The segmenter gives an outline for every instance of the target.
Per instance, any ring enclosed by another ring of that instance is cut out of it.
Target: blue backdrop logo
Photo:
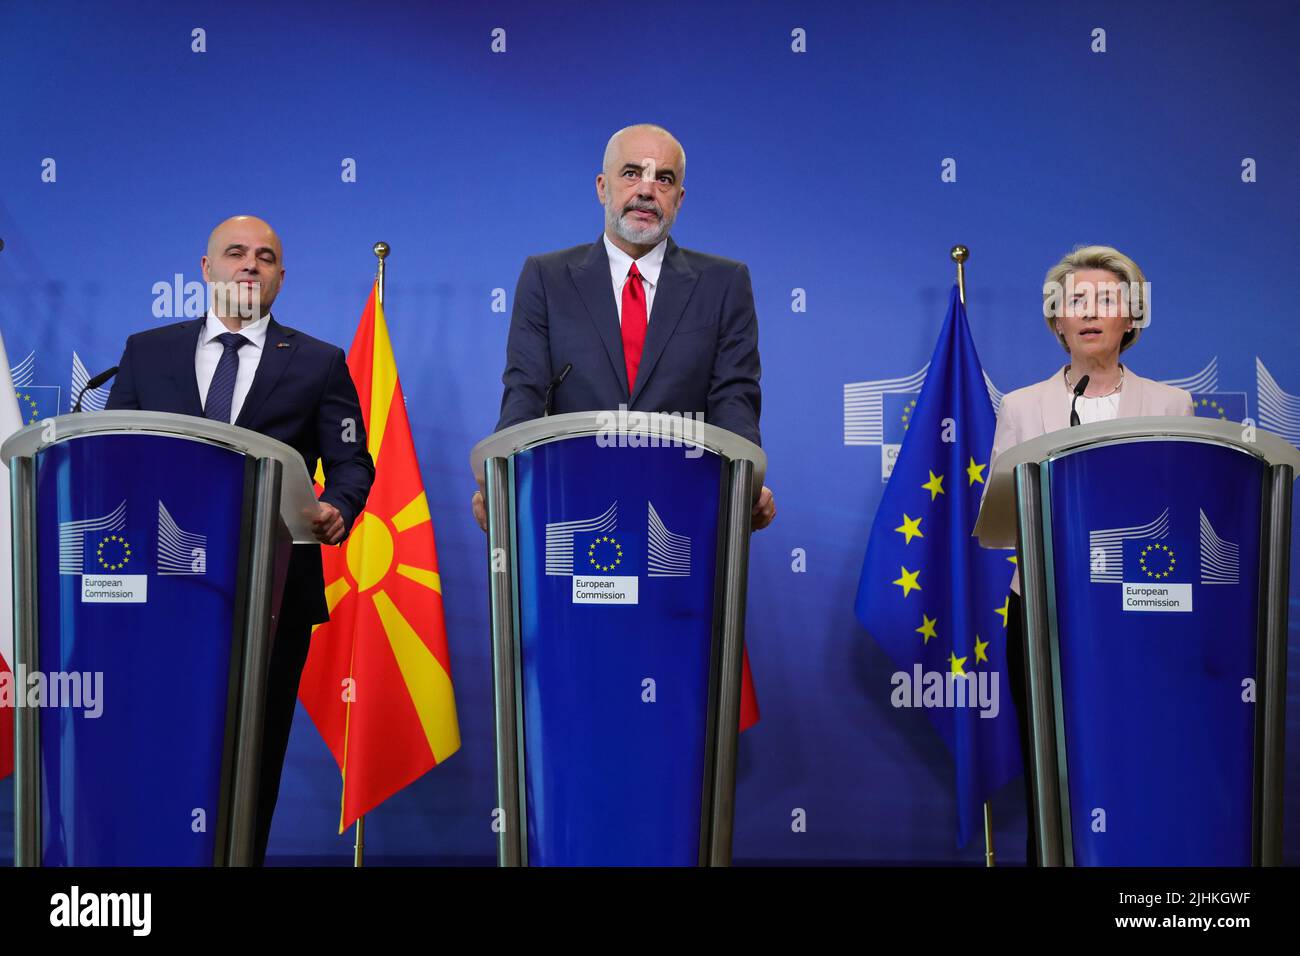
[[[10,368],[15,393],[23,423],[27,425],[70,411],[78,395],[92,376],[77,351],[73,349],[67,408],[63,407],[62,396],[63,391],[61,386],[36,384],[36,352],[32,352]],[[99,411],[104,409],[110,386],[105,385],[93,390],[86,391],[82,400],[82,409]]]
[[[1247,395],[1245,391],[1219,392],[1217,361],[1216,355],[1200,372],[1188,377],[1164,380],[1164,384],[1184,389],[1192,395],[1195,416],[1240,422],[1248,416]]]
[[[35,384],[35,365],[36,355],[33,351],[24,359],[11,367],[11,374],[20,414],[24,425],[29,425],[46,418],[57,416],[60,410],[60,390],[57,386],[39,385]]]
[[[1260,426],[1283,437],[1294,445],[1300,448],[1300,397],[1283,391],[1257,355],[1256,360],[1257,386]]]

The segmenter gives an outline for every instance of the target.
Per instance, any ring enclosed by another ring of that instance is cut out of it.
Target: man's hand
[[[345,524],[341,514],[334,506],[324,502],[318,502],[317,513],[312,519],[313,533],[319,542],[332,545],[340,543],[345,538]]]
[[[484,497],[481,491],[476,491],[472,498],[472,509],[473,515],[480,528],[486,533],[488,529],[488,521],[487,517]]]
[[[751,515],[752,530],[760,530],[767,527],[775,517],[776,509],[772,492],[769,487],[763,486],[758,500],[753,507]]]

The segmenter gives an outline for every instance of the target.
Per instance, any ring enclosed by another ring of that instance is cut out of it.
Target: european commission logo
[[[1189,612],[1193,610],[1193,586],[1240,585],[1239,544],[1224,539],[1217,533],[1204,509],[1199,509],[1199,538],[1192,542],[1175,541],[1173,537],[1169,512],[1167,508],[1146,524],[1127,527],[1092,530],[1089,535],[1090,561],[1090,583],[1096,585],[1120,584],[1123,611]]]
[[[15,394],[23,424],[28,425],[69,411],[91,376],[79,355],[74,349],[72,356],[70,387],[67,391],[67,401],[63,401],[64,390],[60,386],[36,384],[36,352],[31,352],[21,361],[11,367],[11,375]],[[99,411],[105,408],[110,386],[106,385],[86,391],[82,399],[82,409],[88,411]]]
[[[635,570],[643,567],[648,578],[674,578],[691,576],[692,543],[689,537],[668,529],[652,501],[647,503],[643,561],[638,547],[635,554],[627,535],[620,534],[618,524],[618,501],[614,500],[605,511],[595,517],[546,524],[545,566],[547,575],[569,577],[572,582],[572,601],[576,604],[639,604],[639,576]]]
[[[148,595],[148,558],[127,530],[127,507],[124,499],[115,509],[104,515],[59,523],[59,575],[80,577],[82,603],[146,603]],[[205,535],[184,530],[177,525],[161,499],[158,504],[154,567],[159,576],[199,576],[206,572],[207,539]]]
[[[912,375],[889,379],[844,384],[844,446],[873,446],[881,448],[881,481],[888,481],[907,432],[929,368],[928,363]],[[1240,422],[1248,417],[1247,393],[1220,391],[1217,355],[1199,372],[1182,378],[1166,379],[1165,383],[1191,392],[1196,416]],[[1286,431],[1266,424],[1264,411],[1267,393],[1274,421],[1283,420],[1294,432],[1293,443],[1300,445],[1300,399],[1281,392],[1259,362],[1261,425],[1284,435]],[[985,372],[984,380],[995,415],[1000,408],[1003,394]]]

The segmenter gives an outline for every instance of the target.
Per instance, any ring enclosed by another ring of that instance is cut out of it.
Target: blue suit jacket
[[[348,530],[365,505],[374,476],[359,400],[342,350],[270,319],[263,350],[251,388],[234,424],[282,441],[299,451],[311,475],[321,460],[326,484],[320,499],[338,508]],[[195,370],[195,354],[205,319],[199,318],[135,334],[129,337],[105,408],[150,410],[203,417]],[[299,602],[313,624],[328,620],[319,545],[295,545],[285,585],[285,601]],[[345,441],[345,418],[355,422],[355,441]]]
[[[499,429],[542,416],[546,388],[568,362],[573,369],[553,394],[554,413],[617,408],[621,403],[637,411],[702,412],[706,421],[759,443],[760,373],[756,319],[749,273],[744,263],[680,248],[669,237],[634,390],[629,394],[620,325],[604,240],[526,259],[518,282],[509,334]]]

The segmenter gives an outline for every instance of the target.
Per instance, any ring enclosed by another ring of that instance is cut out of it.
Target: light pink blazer
[[[1004,394],[998,413],[992,452],[987,474],[991,474],[999,455],[1017,445],[1047,433],[1070,427],[1069,418],[1072,396],[1064,383],[1062,366],[1050,379]],[[1194,415],[1192,396],[1186,390],[1141,377],[1126,367],[1117,417]],[[1013,576],[1011,588],[1017,595],[1019,592],[1018,570]]]

